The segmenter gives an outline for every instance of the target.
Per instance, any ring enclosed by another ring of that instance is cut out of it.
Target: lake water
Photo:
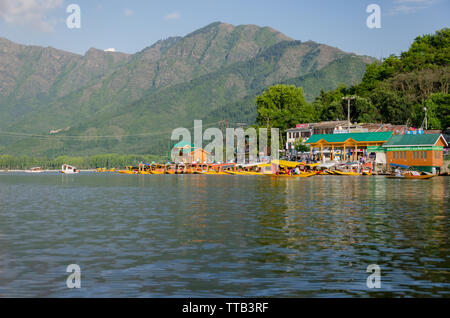
[[[382,177],[355,177],[321,176],[305,179],[275,179],[270,177],[218,176],[187,175],[183,176],[145,176],[89,173],[71,176],[52,173],[34,175],[4,172],[0,177],[0,297],[307,297],[450,296],[449,192],[450,178],[442,177],[426,180],[393,180]],[[78,264],[81,269],[81,289],[69,289],[66,285],[68,264]],[[381,267],[381,289],[368,289],[366,267],[375,263]]]

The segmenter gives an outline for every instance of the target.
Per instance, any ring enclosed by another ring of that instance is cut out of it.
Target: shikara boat
[[[249,163],[251,164],[247,164],[239,165],[236,170],[233,174],[238,175],[255,176],[259,176],[263,175],[262,170],[262,165],[259,163]]]
[[[97,168],[96,171],[99,172],[103,172],[101,173],[108,172],[116,172],[116,169],[114,168],[109,169],[105,168]]]
[[[27,170],[24,172],[31,173],[42,173],[43,171],[41,167],[34,167],[29,170]]]
[[[271,176],[279,178],[308,178],[318,174],[317,172],[311,172],[307,173],[303,173],[296,175],[295,174],[291,175],[287,174],[271,175]]]
[[[400,176],[392,175],[390,176],[386,176],[386,178],[393,179],[430,179],[434,177],[436,176],[434,175],[417,175],[419,176],[413,175],[404,175]]]
[[[417,171],[415,171],[413,167],[402,165],[396,164],[392,164],[391,162],[390,166],[397,168],[395,173],[386,177],[386,178],[395,179],[430,179],[434,177],[436,176],[433,174],[421,173]],[[398,168],[402,169],[406,169],[406,172],[405,170],[399,171],[401,170],[397,170]]]
[[[334,174],[344,176],[360,176],[363,174],[359,173],[350,171],[344,171],[336,170],[335,169]]]
[[[117,171],[118,173],[125,174],[138,174],[139,172],[139,167],[128,166],[124,169],[126,170],[121,170]]]
[[[210,175],[229,175],[236,171],[236,164],[234,163],[229,163],[227,164],[221,164],[211,165],[208,171],[203,173],[203,174]]]
[[[173,175],[176,174],[177,168],[175,164],[166,164],[165,167],[165,174]]]

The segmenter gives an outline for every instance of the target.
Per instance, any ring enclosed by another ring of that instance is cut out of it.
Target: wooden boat
[[[365,164],[364,164],[361,171],[362,173],[362,175],[371,176],[373,173],[373,168],[372,163],[367,163]]]
[[[264,164],[260,164],[258,167],[261,174],[262,175],[273,175],[274,173],[274,168],[273,168],[271,163],[268,163]]]
[[[116,169],[114,168],[109,169],[105,168],[97,168],[96,171],[99,172],[103,173],[104,172],[116,172]]]
[[[350,172],[335,170],[334,173],[338,175],[347,176],[360,176],[363,174],[355,172]]]
[[[413,167],[396,164],[391,164],[389,165],[397,168],[404,169],[406,169],[401,171],[400,171],[396,169],[396,173],[391,175],[385,177],[392,179],[430,179],[436,176],[435,174],[420,173],[417,171],[415,171]]]
[[[34,167],[29,170],[24,171],[27,173],[42,173],[43,171],[41,167]]]
[[[157,175],[161,175],[165,174],[165,165],[159,164],[154,164],[156,165],[152,165],[150,170],[152,174]]]
[[[429,174],[421,174],[415,171],[408,171],[404,173],[402,173],[399,175],[392,175],[386,176],[386,178],[395,179],[430,179],[436,176],[437,175]]]
[[[165,167],[165,174],[169,174],[172,175],[176,174],[176,165],[174,164],[166,164]]]
[[[234,163],[231,163],[227,164],[220,164],[210,165],[210,169],[202,174],[213,175],[228,175],[233,174],[229,172],[235,172],[236,170],[236,164]]]
[[[233,173],[233,174],[237,175],[252,176],[259,176],[263,175],[262,171],[266,171],[262,168],[266,165],[258,163],[249,163],[251,164],[247,164],[239,165]],[[270,173],[272,171],[271,166],[272,165],[269,165],[270,169]]]
[[[271,175],[275,177],[286,178],[307,178],[311,177],[318,174],[316,173],[318,172],[312,172],[308,173],[302,173],[298,175],[286,175],[288,174],[273,175]]]
[[[203,164],[197,163],[199,164],[192,164],[192,173],[195,174],[208,174],[212,169],[212,165],[208,164]]]
[[[119,170],[118,173],[125,174],[137,174],[139,173],[139,169],[138,167],[128,166],[127,166],[125,170]]]
[[[403,176],[398,176],[392,175],[394,176],[386,176],[386,178],[395,179],[430,179],[434,177],[436,176],[434,175],[423,175],[415,176],[411,175]]]

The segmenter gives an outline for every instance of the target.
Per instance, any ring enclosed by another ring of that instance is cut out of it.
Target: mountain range
[[[350,86],[360,82],[368,63],[374,62],[373,58],[345,52],[337,48],[311,41],[303,42],[292,39],[271,28],[252,25],[235,26],[218,21],[182,37],[173,37],[159,41],[135,54],[108,52],[92,48],[82,55],[51,48],[21,45],[0,37],[0,154],[56,157],[61,155],[82,156],[103,153],[162,154],[170,148],[171,130],[178,127],[192,127],[194,119],[202,119],[205,125],[219,126],[218,121],[253,123],[256,117],[255,97],[268,87],[280,83],[302,86],[307,100],[311,101],[323,90],[335,89],[341,82]]]

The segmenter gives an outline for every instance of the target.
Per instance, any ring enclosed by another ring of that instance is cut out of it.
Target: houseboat
[[[61,172],[65,174],[75,174],[80,173],[80,170],[75,167],[65,164],[62,167],[62,168]]]

